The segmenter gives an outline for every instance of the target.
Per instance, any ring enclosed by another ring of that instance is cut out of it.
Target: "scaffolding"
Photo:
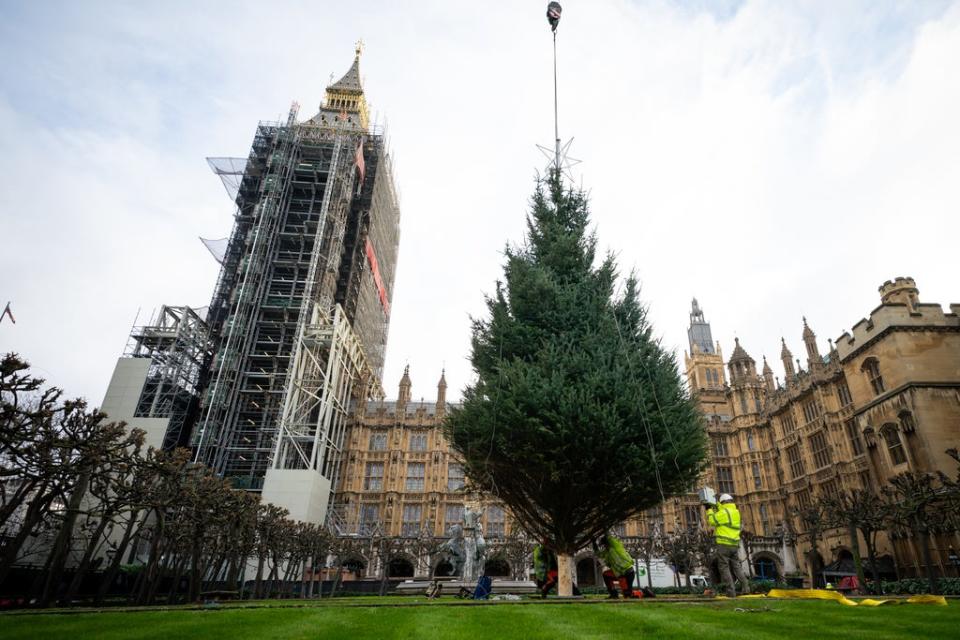
[[[294,108],[285,123],[260,122],[248,159],[212,158],[207,160],[231,191],[235,186],[237,210],[234,227],[221,260],[222,267],[207,317],[216,351],[207,375],[203,415],[194,434],[196,457],[241,488],[261,491],[267,469],[311,469],[331,480],[337,475],[347,409],[351,399],[383,396],[379,379],[389,317],[389,306],[376,309],[380,315],[370,321],[369,303],[359,298],[372,287],[373,276],[358,247],[368,244],[371,220],[383,217],[376,209],[379,182],[393,183],[388,171],[378,172],[377,165],[389,167],[382,132],[297,120]],[[383,279],[392,287],[400,216],[391,185],[388,190],[387,215],[381,234],[388,263]],[[365,335],[374,335],[377,368],[371,368]],[[364,181],[357,169],[357,153],[370,157]]]
[[[203,309],[196,309],[186,306],[162,306],[159,312],[146,325],[133,327],[123,356],[133,358],[150,358],[150,363],[133,417],[168,418],[169,422],[163,440],[162,449],[168,450],[188,444],[189,426],[195,421],[199,408],[201,374],[209,360],[211,352],[207,327],[202,316]]]

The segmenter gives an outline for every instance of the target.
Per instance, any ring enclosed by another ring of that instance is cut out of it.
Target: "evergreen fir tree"
[[[555,172],[538,182],[532,201],[525,246],[507,248],[504,281],[497,283],[495,295],[487,299],[489,318],[472,320],[472,363],[478,380],[465,390],[462,407],[452,411],[444,427],[454,449],[464,460],[466,473],[477,488],[504,501],[522,527],[567,558],[616,525],[671,496],[690,490],[705,460],[706,436],[700,413],[682,386],[675,358],[663,350],[654,336],[638,297],[638,283],[633,275],[627,278],[621,295],[616,295],[617,267],[611,254],[596,265],[596,237],[589,229],[588,197],[582,191],[564,188],[560,176]]]

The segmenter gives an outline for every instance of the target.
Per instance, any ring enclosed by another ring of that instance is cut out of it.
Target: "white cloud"
[[[217,267],[195,238],[227,235],[231,210],[221,186],[204,166],[203,155],[245,155],[257,120],[278,118],[295,98],[312,115],[330,74],[345,71],[357,36],[368,44],[361,66],[375,111],[388,114],[403,199],[402,240],[386,375],[389,395],[409,359],[416,397],[432,398],[440,367],[446,364],[452,395],[468,381],[469,314],[483,314],[483,292],[492,292],[505,242],[520,241],[534,172],[544,164],[533,143],[549,143],[553,132],[550,38],[541,3],[490,3],[482,8],[436,1],[409,6],[370,4],[341,13],[311,3],[173,4],[147,8],[133,5],[24,9],[0,28],[0,54],[25,61],[0,72],[0,207],[2,242],[0,298],[13,299],[18,325],[0,324],[0,350],[18,349],[57,383],[98,403],[138,306],[146,312],[163,303],[207,304]],[[657,329],[669,346],[684,348],[689,298],[698,296],[728,352],[735,332],[754,357],[778,355],[780,334],[799,352],[800,315],[805,313],[823,341],[842,332],[877,304],[876,286],[894,275],[913,275],[927,301],[954,299],[960,129],[960,9],[928,3],[876,8],[871,4],[753,2],[715,14],[665,3],[567,2],[559,34],[561,135],[576,135],[573,155],[582,158],[583,185],[591,190],[600,243],[618,252],[623,270],[638,269]]]

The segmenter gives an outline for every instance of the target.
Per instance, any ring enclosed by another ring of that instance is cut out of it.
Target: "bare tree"
[[[653,560],[661,558],[664,554],[664,548],[662,536],[660,535],[659,530],[655,530],[653,535],[635,538],[625,541],[625,545],[632,556],[643,562],[645,566],[648,585],[649,589],[653,587],[651,573]]]
[[[532,562],[533,544],[529,537],[521,531],[502,537],[491,553],[491,558],[501,558],[509,564],[511,571],[511,575],[514,580],[520,580],[524,578],[528,569]]]
[[[809,558],[809,566],[811,586],[816,588],[819,582],[818,577],[823,569],[818,544],[822,537],[823,531],[830,526],[825,508],[821,502],[814,502],[808,505],[798,507],[795,512],[805,529],[802,534],[806,537],[811,546]]]
[[[823,500],[829,525],[843,528],[847,532],[858,578],[861,585],[867,586],[860,552],[859,535],[863,536],[867,549],[868,558],[873,576],[873,589],[880,594],[882,590],[876,555],[876,535],[888,527],[890,515],[890,504],[875,493],[867,490],[855,490],[830,496]]]
[[[684,573],[687,588],[692,586],[690,575],[697,565],[698,539],[698,531],[691,529],[684,529],[663,538],[662,547],[666,560],[675,568],[676,587],[681,587],[679,573]]]
[[[890,501],[892,520],[910,531],[915,542],[919,544],[931,593],[939,593],[939,587],[934,570],[932,555],[930,549],[930,535],[944,526],[947,521],[945,507],[947,493],[936,474],[911,472],[900,473],[889,480],[889,484],[883,491]]]

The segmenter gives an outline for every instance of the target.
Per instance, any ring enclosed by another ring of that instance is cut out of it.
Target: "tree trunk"
[[[151,544],[151,550],[146,569],[144,572],[144,580],[141,586],[138,602],[140,604],[148,604],[152,603],[157,586],[163,574],[163,563],[161,561],[168,549],[172,552],[175,551],[172,541],[164,544],[162,530],[157,528],[154,533],[155,537]],[[158,527],[161,523],[158,520]]]
[[[384,596],[386,592],[387,583],[389,575],[389,562],[386,561],[383,554],[381,554],[381,582],[379,592],[379,596]]]
[[[286,571],[283,578],[283,597],[288,598],[293,597],[292,586],[297,581],[296,577],[297,571],[301,563],[301,559],[292,555],[289,559]],[[299,581],[301,584],[301,598],[303,595],[303,578],[302,573]]]
[[[139,586],[135,591],[136,595],[134,600],[136,604],[144,604],[150,587],[152,575],[159,560],[159,549],[163,526],[162,516],[158,515],[157,525],[154,528],[149,552],[147,562],[138,578]]]
[[[115,551],[115,554],[108,568],[104,574],[94,600],[95,604],[99,605],[107,594],[118,572],[123,560],[123,556],[133,536],[133,532],[136,528],[139,512],[139,510],[135,510],[131,515],[123,536],[120,543]]]
[[[156,595],[165,574],[167,574],[171,565],[168,559],[157,563],[155,575],[149,583],[149,587],[147,591],[146,602],[153,605],[156,599]],[[178,555],[177,545],[172,541],[168,545],[169,551],[162,554],[162,558],[174,558]]]
[[[16,491],[10,496],[4,495],[5,500],[0,501],[0,529],[3,529],[6,524],[8,519],[16,512],[30,494],[33,489],[37,484],[38,480],[31,480],[30,482],[20,485]]]
[[[180,582],[187,562],[187,558],[185,555],[178,560],[169,592],[168,593],[168,605],[176,604],[179,599],[179,590]]]
[[[574,563],[572,554],[566,553],[557,553],[558,567],[558,597],[573,597],[573,571]]]
[[[874,594],[881,595],[883,594],[882,582],[880,578],[879,569],[876,556],[875,543],[871,538],[871,532],[865,532],[864,536],[867,549],[868,557],[871,567],[874,583],[872,590]]]
[[[939,594],[939,588],[933,565],[932,555],[930,551],[930,537],[928,531],[915,527],[915,534],[919,534],[919,540],[921,547],[927,580],[929,581],[930,594]]]
[[[90,481],[90,471],[84,471],[80,475],[68,501],[66,514],[51,551],[49,567],[41,596],[38,605],[43,608],[48,606],[54,598],[61,582],[66,562],[70,553],[73,530]]]
[[[240,557],[241,553],[238,552],[228,560],[228,569],[226,577],[226,584],[229,589],[233,589],[238,587],[238,583],[240,572],[240,564],[241,562]]]
[[[312,580],[313,576],[312,574],[312,569],[309,574],[310,578],[309,583],[307,577],[308,573],[306,569],[306,560],[305,558],[303,569],[300,574],[300,598],[307,598],[312,597]],[[310,561],[312,564],[312,557]]]
[[[866,585],[866,580],[863,568],[862,559],[860,552],[858,532],[854,524],[850,523],[848,526],[848,534],[850,538],[850,544],[854,562],[857,578],[861,589],[865,589]]]
[[[104,513],[98,523],[97,527],[91,537],[84,554],[76,570],[73,578],[64,596],[63,600],[69,607],[79,590],[85,576],[89,569],[94,554],[100,545],[100,540],[113,514]]]
[[[201,579],[200,562],[200,549],[202,542],[202,534],[196,535],[191,545],[190,556],[191,554],[190,569],[190,584],[188,602],[198,602],[200,598],[200,583]]]
[[[339,585],[342,580],[343,562],[338,559],[337,571],[332,582],[331,589],[329,597],[334,597],[337,589]]]
[[[254,593],[254,599],[262,599],[262,588],[264,568],[266,557],[264,554],[260,554],[258,560],[258,566],[255,580]]]
[[[811,548],[809,557],[811,588],[815,589],[818,588],[818,579],[817,579],[819,567],[819,552],[815,541],[811,540]]]
[[[268,591],[267,595],[268,599],[273,598],[277,587],[276,583],[278,578],[279,568],[279,557],[274,556],[272,560],[272,567],[267,579],[268,587]]]
[[[47,485],[43,485],[36,497],[29,505],[20,528],[14,537],[8,540],[7,544],[3,547],[2,556],[0,556],[0,584],[2,584],[16,560],[25,541],[33,531],[37,524],[41,522],[53,497],[53,494],[44,494]]]

